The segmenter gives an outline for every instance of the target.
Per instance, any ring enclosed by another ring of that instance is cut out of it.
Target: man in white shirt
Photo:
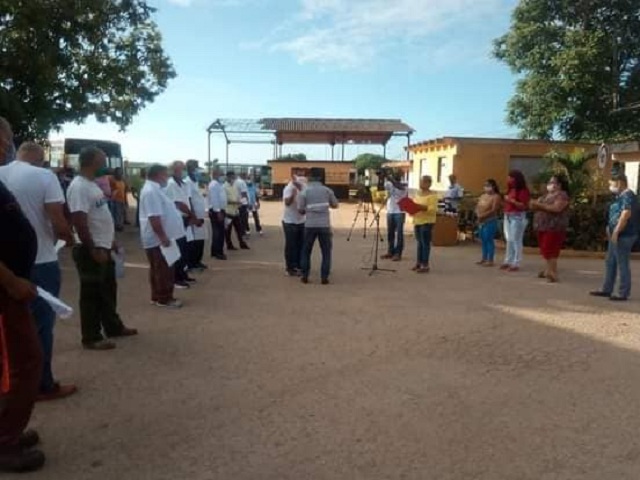
[[[187,289],[196,280],[188,276],[188,268],[189,250],[188,241],[192,240],[193,236],[190,227],[199,223],[191,208],[190,190],[183,178],[185,164],[180,161],[175,161],[172,166],[172,175],[169,179],[165,191],[168,197],[174,202],[175,206],[182,218],[185,229],[185,236],[176,240],[181,253],[181,257],[175,265],[175,287],[181,289]]]
[[[211,223],[212,234],[211,243],[211,257],[220,260],[228,259],[224,253],[225,235],[225,223],[227,204],[227,199],[224,187],[220,180],[222,176],[221,171],[217,168],[212,171],[211,176],[212,179],[208,187],[208,193],[207,198],[208,202],[209,216]]]
[[[385,178],[384,186],[387,193],[387,201],[386,205],[387,213],[387,219],[388,249],[387,254],[381,256],[384,259],[391,259],[394,261],[401,261],[404,247],[404,235],[405,213],[400,209],[399,202],[404,198],[408,196],[408,190],[406,186],[401,183],[399,179],[394,177],[392,174]]]
[[[228,218],[225,235],[227,250],[237,250],[232,241],[232,232],[234,229],[241,249],[248,250],[249,247],[244,238],[244,229],[242,225],[242,219],[240,215],[240,208],[242,205],[242,198],[240,194],[240,190],[236,187],[236,176],[234,171],[228,171],[226,175],[227,179],[224,185],[224,190],[226,195],[227,203],[226,217]]]
[[[114,245],[114,223],[108,205],[108,201],[103,192],[94,182],[97,173],[106,163],[106,154],[97,147],[87,147],[80,152],[79,159],[80,172],[71,183],[67,192],[67,201],[73,224],[81,243],[73,248],[73,256],[80,278],[80,311],[82,331],[82,343],[85,348],[91,350],[109,350],[115,348],[115,343],[104,338],[103,333],[110,338],[137,335],[137,330],[125,326],[117,312],[117,285],[115,273],[115,264],[111,256]]]
[[[456,175],[449,175],[449,180],[450,184],[444,197],[446,203],[448,203],[452,211],[457,212],[459,207],[460,202],[464,195],[464,190],[462,186],[458,183]]]
[[[246,173],[241,173],[239,177],[235,178],[233,185],[236,189],[239,197],[240,202],[238,206],[240,224],[242,228],[242,236],[248,235],[249,229],[249,209],[248,186],[246,182]]]
[[[197,219],[197,223],[190,226],[192,232],[193,240],[189,242],[189,249],[188,268],[192,270],[197,270],[202,271],[208,268],[202,261],[203,259],[206,236],[206,230],[205,221],[207,209],[205,200],[200,191],[199,184],[199,166],[197,160],[188,160],[186,164],[187,170],[187,176],[183,182],[188,186],[190,194],[190,205],[193,213]]]
[[[298,196],[303,188],[303,183],[293,174],[290,181],[283,191],[283,200],[284,210],[282,220],[283,229],[285,237],[285,246],[284,251],[286,271],[289,276],[300,276],[301,272],[301,260],[304,237],[305,217],[298,209]]]
[[[69,245],[73,245],[73,236],[64,214],[63,206],[65,201],[61,186],[55,174],[44,167],[44,149],[31,141],[21,145],[17,153],[17,160],[0,168],[0,179],[14,195],[35,231],[38,239],[38,249],[34,267],[31,274],[31,282],[57,297],[60,293],[61,283],[61,274],[55,242],[60,239]],[[43,369],[38,397],[39,401],[61,399],[74,393],[78,390],[75,385],[62,385],[54,380],[52,369],[53,339],[56,314],[44,299],[38,298],[30,305],[36,324],[43,353]]]
[[[168,168],[161,165],[152,165],[147,172],[147,179],[140,193],[140,210],[139,217],[141,241],[150,265],[149,277],[151,288],[151,303],[159,307],[172,308],[180,308],[183,303],[174,298],[174,265],[169,266],[160,247],[170,247],[172,242],[184,236],[184,227],[182,219],[172,202],[162,189],[168,182]]]

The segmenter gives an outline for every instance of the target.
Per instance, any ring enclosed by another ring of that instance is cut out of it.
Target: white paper
[[[47,302],[58,316],[63,319],[67,319],[71,317],[73,313],[73,309],[69,306],[48,292],[44,290],[40,287],[37,287],[38,296]]]
[[[175,264],[181,257],[180,251],[178,246],[175,240],[171,240],[170,244],[167,248],[161,245],[161,251],[169,267]]]
[[[194,239],[197,240],[207,240],[208,236],[208,230],[206,224],[201,227],[195,227],[194,230]]]
[[[121,247],[117,250],[111,252],[111,256],[115,264],[115,272],[116,278],[123,278],[125,273],[125,255],[124,248]]]
[[[66,241],[58,239],[55,245],[55,250],[57,254],[62,248],[64,248],[66,245]]]
[[[187,242],[191,242],[194,241],[194,230],[193,232],[194,227],[192,226],[188,226],[186,230],[186,240]]]

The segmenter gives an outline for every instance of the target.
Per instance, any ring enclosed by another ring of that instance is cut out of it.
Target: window
[[[438,158],[437,171],[437,183],[442,183],[444,171],[446,167],[446,157],[440,157]]]

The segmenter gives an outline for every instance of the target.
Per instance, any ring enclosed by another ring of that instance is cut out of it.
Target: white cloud
[[[351,68],[367,65],[375,61],[377,55],[395,54],[403,49],[410,49],[414,52],[424,49],[427,53],[434,51],[439,63],[443,63],[442,54],[454,56],[472,50],[468,48],[459,49],[462,40],[473,36],[474,29],[482,30],[495,14],[503,12],[507,7],[508,0],[300,0],[300,10],[288,27],[289,34],[284,36],[282,27],[276,35],[277,40],[271,44],[271,51],[283,51],[292,54],[299,62]],[[477,45],[470,45],[477,51]]]

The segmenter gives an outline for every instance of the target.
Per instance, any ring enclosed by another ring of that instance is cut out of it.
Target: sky
[[[217,118],[305,117],[370,118],[400,118],[416,130],[413,142],[444,136],[515,137],[518,132],[505,123],[507,102],[513,93],[515,79],[508,68],[491,57],[492,41],[507,31],[515,0],[150,0],[150,4],[157,8],[155,18],[163,35],[163,46],[172,60],[178,75],[161,95],[136,117],[124,133],[114,125],[98,123],[91,118],[81,125],[70,124],[52,138],[63,136],[114,140],[122,143],[124,157],[132,161],[168,163],[183,158],[207,159],[207,127]],[[264,163],[273,153],[268,145],[232,145],[230,149],[231,163]],[[313,159],[330,159],[330,148],[284,145],[284,153],[306,152]],[[382,153],[381,146],[349,146],[345,154],[348,159],[365,152]],[[225,159],[223,138],[212,137],[212,158]],[[404,142],[399,140],[389,145],[388,157],[402,159]]]

